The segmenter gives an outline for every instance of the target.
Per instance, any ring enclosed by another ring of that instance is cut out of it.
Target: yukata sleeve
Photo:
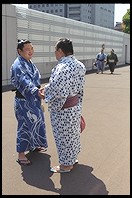
[[[46,103],[54,101],[57,97],[59,99],[64,98],[66,98],[67,97],[69,92],[70,84],[69,82],[71,78],[71,74],[66,70],[62,70],[54,76],[52,74],[52,77],[50,79],[48,84],[47,85],[46,84],[44,89],[45,95],[45,101]]]
[[[83,87],[78,93],[79,99],[79,103],[82,104],[82,103],[84,92]]]
[[[109,64],[109,54],[107,54],[106,59],[107,64]]]
[[[39,99],[38,93],[38,89],[34,84],[32,81],[32,80],[28,74],[24,71],[20,68],[22,67],[19,67],[13,70],[12,71],[11,81],[14,86],[26,99],[30,100],[36,98],[34,97],[38,97]]]
[[[99,58],[99,54],[97,54],[96,56],[96,60],[97,62]]]
[[[84,93],[84,78],[81,79],[82,86],[79,92],[78,91],[79,103],[81,108],[82,108],[82,104]]]
[[[118,60],[118,58],[116,54],[115,55],[115,64],[117,64]]]
[[[82,70],[79,70],[78,75],[79,73],[78,80],[78,87],[80,87],[79,90],[78,94],[80,107],[82,108],[82,104],[84,93],[84,89],[85,79],[86,67],[84,66]]]

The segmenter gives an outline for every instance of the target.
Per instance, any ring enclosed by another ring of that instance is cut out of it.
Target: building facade
[[[114,20],[115,4],[28,4],[28,8],[48,13],[55,15],[72,19],[95,25],[112,29],[114,29]]]

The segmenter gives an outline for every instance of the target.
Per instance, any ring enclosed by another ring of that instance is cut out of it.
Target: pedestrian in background
[[[28,40],[20,40],[18,43],[17,48],[18,56],[14,62],[11,67],[11,83],[14,87],[15,94],[14,109],[16,118],[18,122],[17,130],[16,145],[16,149],[18,153],[18,158],[17,162],[22,165],[27,165],[31,164],[31,161],[25,156],[25,152],[28,151],[32,151],[36,150],[41,151],[41,150],[45,151],[48,146],[47,144],[45,124],[44,115],[44,113],[41,108],[41,100],[43,96],[40,89],[40,73],[36,66],[31,60],[32,56],[33,56],[34,50],[32,43]]]
[[[59,161],[59,165],[53,166],[50,170],[55,173],[62,173],[70,172],[73,168],[74,164],[78,162],[78,155],[81,149],[80,138],[80,123],[82,108],[82,104],[84,88],[84,85],[86,69],[84,64],[75,58],[74,54],[72,41],[66,38],[62,38],[58,40],[55,46],[55,54],[57,61],[58,59],[58,63],[53,69],[50,77],[49,82],[44,88],[45,102],[48,103],[48,108],[50,112],[51,123],[54,137],[58,154]]]
[[[115,69],[115,67],[118,61],[118,56],[117,58],[116,52],[115,54],[113,48],[107,56],[106,64],[108,65],[111,73],[112,75]]]
[[[108,56],[104,53],[104,49],[102,48],[100,52],[96,55],[96,60],[95,61],[97,68],[97,73],[96,71],[97,75],[100,71],[103,75],[104,69],[104,64],[106,61],[106,57]]]

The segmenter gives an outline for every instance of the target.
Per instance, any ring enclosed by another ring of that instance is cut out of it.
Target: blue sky
[[[124,3],[122,4],[118,3],[120,4],[115,4],[115,13],[114,24],[116,24],[116,22],[122,22],[122,18],[126,13],[128,8],[129,10],[130,8],[130,4],[126,4]],[[14,5],[18,5],[23,7],[28,8],[28,4],[12,4]]]

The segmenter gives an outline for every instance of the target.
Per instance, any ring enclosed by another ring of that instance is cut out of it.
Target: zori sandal
[[[50,169],[51,172],[56,173],[67,173],[71,171],[73,169],[63,169],[58,165],[59,166],[55,166]]]
[[[77,158],[74,164],[75,165],[76,163],[77,165],[79,161],[78,160]]]

